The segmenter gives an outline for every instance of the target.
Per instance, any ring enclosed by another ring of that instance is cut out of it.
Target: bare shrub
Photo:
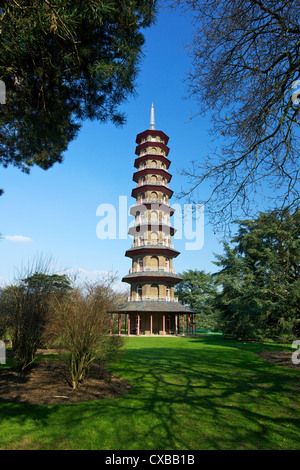
[[[87,283],[81,288],[75,288],[67,298],[63,299],[55,299],[52,303],[52,313],[47,327],[50,335],[54,338],[59,338],[62,347],[68,351],[68,361],[71,385],[73,389],[77,388],[82,381],[87,377],[90,365],[96,358],[111,359],[111,353],[106,354],[106,350],[110,349],[111,343],[107,338],[109,331],[109,316],[107,312],[113,308],[118,299],[118,295],[113,291],[111,286],[114,279],[109,279],[95,283]],[[121,347],[123,343],[119,342],[117,347],[113,348],[115,351]]]

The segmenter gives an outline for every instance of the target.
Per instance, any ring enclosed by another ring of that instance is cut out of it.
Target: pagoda
[[[126,251],[125,255],[132,260],[132,266],[127,275],[121,280],[130,284],[130,294],[126,303],[114,313],[119,313],[119,335],[121,331],[121,315],[125,315],[125,329],[128,334],[157,334],[161,335],[170,334],[184,334],[184,322],[186,318],[186,332],[190,333],[196,331],[195,312],[180,304],[174,294],[174,286],[182,280],[176,273],[173,266],[173,259],[179,255],[170,241],[175,232],[170,220],[174,212],[169,202],[174,192],[169,187],[172,176],[169,172],[170,165],[168,144],[169,138],[165,133],[155,128],[154,107],[152,103],[149,128],[136,136],[136,158],[134,164],[136,170],[132,178],[136,185],[130,194],[136,201],[129,211],[135,218],[134,225],[128,229],[133,241],[132,246]]]

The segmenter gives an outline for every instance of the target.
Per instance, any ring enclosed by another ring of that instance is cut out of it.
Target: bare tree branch
[[[217,141],[214,153],[194,163],[191,169],[184,169],[181,173],[188,178],[188,187],[183,190],[181,196],[205,204],[206,213],[216,225],[223,225],[238,216],[254,214],[255,205],[260,198],[265,197],[265,210],[279,208],[284,206],[297,207],[299,196],[299,119],[300,105],[294,100],[297,95],[296,82],[300,77],[300,43],[299,0],[218,0],[179,0],[171,3],[193,13],[195,30],[192,44],[188,46],[193,62],[187,78],[188,96],[195,99],[199,105],[199,115],[210,114],[212,122],[211,135]],[[202,193],[201,201],[197,193],[200,189]],[[209,184],[211,191],[205,195]]]

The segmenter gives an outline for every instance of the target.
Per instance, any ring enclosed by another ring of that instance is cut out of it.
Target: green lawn
[[[260,345],[224,340],[221,336],[213,335],[199,338],[187,338],[131,337],[127,339],[123,358],[114,365],[115,373],[127,379],[132,385],[131,391],[119,399],[108,399],[77,404],[43,406],[0,403],[0,449],[89,449],[136,450],[140,449],[161,450],[242,449],[300,449],[300,371],[277,366],[263,360],[253,353],[262,349],[279,349],[276,345]]]

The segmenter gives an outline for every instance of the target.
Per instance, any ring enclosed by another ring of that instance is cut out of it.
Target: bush
[[[116,354],[122,343],[107,336],[109,331],[109,319],[107,312],[112,308],[117,299],[116,295],[111,288],[111,280],[95,284],[86,285],[84,289],[75,288],[69,296],[64,299],[55,299],[52,304],[51,308],[52,312],[48,326],[48,334],[54,339],[59,339],[63,348],[68,351],[68,363],[70,375],[71,386],[75,389],[88,375],[90,364],[96,359],[101,357],[105,360],[111,360]]]

